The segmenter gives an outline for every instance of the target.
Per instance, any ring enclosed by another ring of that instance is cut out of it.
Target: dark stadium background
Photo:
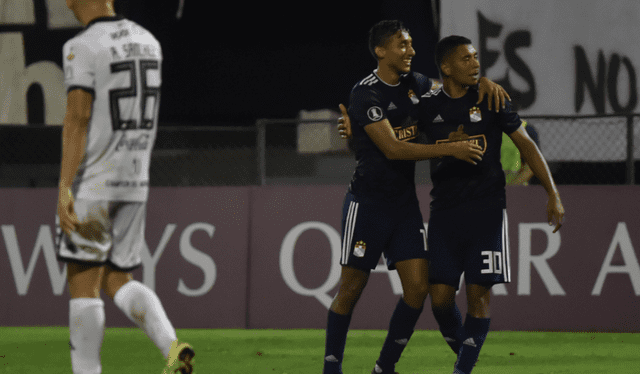
[[[115,0],[116,11],[141,24],[154,33],[163,45],[164,55],[162,104],[160,118],[161,124],[253,125],[258,118],[295,118],[301,109],[337,108],[338,103],[346,102],[351,87],[377,66],[366,47],[367,34],[370,27],[381,19],[401,19],[411,31],[417,53],[414,62],[414,70],[432,76],[437,74],[432,59],[433,49],[437,36],[434,31],[431,1],[409,0],[405,1],[377,0],[363,2],[331,1],[298,2],[290,5],[274,2],[251,2],[234,1],[222,2],[185,0],[182,19],[176,19],[179,0]]]

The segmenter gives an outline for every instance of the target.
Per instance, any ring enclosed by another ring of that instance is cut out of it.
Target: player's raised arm
[[[533,140],[529,136],[522,125],[517,130],[509,135],[525,160],[530,166],[534,174],[540,181],[547,192],[549,198],[547,206],[547,217],[550,225],[555,225],[554,233],[559,230],[563,223],[564,209],[560,199],[559,193],[547,164],[543,156]]]
[[[59,190],[58,213],[62,230],[68,234],[72,231],[76,230],[78,225],[78,219],[73,208],[74,201],[70,189],[85,153],[86,140],[87,134],[87,128],[91,115],[93,96],[92,94],[82,89],[73,89],[68,93],[67,102],[67,108],[63,122],[62,143],[62,156],[60,177],[59,184]]]

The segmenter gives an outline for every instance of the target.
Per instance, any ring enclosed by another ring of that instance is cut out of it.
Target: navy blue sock
[[[448,344],[456,355],[459,353],[460,347],[466,336],[466,334],[462,322],[461,314],[456,304],[454,303],[452,308],[445,309],[434,307],[432,311],[437,322],[441,333]]]
[[[325,352],[323,374],[342,374],[341,367],[345,348],[346,340],[351,318],[351,315],[341,315],[329,310],[327,327],[326,332]]]
[[[386,372],[393,372],[396,364],[399,360],[402,353],[412,335],[416,324],[423,309],[417,310],[406,304],[402,298],[399,301],[391,318],[389,329],[377,363],[377,365]]]
[[[463,343],[456,363],[454,373],[459,374],[470,374],[479,356],[480,351],[488,333],[490,324],[490,318],[475,318],[468,314],[466,316],[464,327],[467,333],[467,337]]]

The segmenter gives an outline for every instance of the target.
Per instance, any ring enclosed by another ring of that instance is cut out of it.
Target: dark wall
[[[417,53],[414,63],[414,70],[432,76],[436,74],[432,59],[434,36],[430,0],[414,0],[398,2],[385,0],[366,1],[366,6],[357,8],[345,1],[301,2],[297,6],[276,7],[270,2],[249,5],[245,2],[224,2],[225,6],[210,11],[212,2],[185,0],[182,18],[176,19],[179,0],[163,1],[160,7],[157,0],[122,1],[116,0],[117,11],[147,27],[160,39],[164,50],[164,83],[160,118],[162,123],[231,124],[251,125],[259,118],[295,117],[300,109],[337,108],[338,103],[347,103],[350,88],[377,66],[366,46],[369,27],[383,19],[401,19],[412,32]]]

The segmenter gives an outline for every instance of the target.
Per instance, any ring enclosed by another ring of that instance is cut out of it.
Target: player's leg
[[[453,351],[457,355],[465,336],[461,314],[455,302],[455,293],[459,287],[460,279],[464,269],[463,264],[458,253],[461,246],[461,239],[464,235],[464,226],[460,227],[460,220],[464,214],[454,210],[455,211],[432,211],[428,228],[428,245],[430,256],[429,277],[432,312],[437,322],[442,336]]]
[[[455,300],[455,295],[458,288],[447,284],[430,284],[431,306],[432,312],[438,324],[441,334],[454,353],[457,355],[463,342],[466,337],[461,314]]]
[[[394,210],[397,216],[389,216],[389,224],[394,225],[395,229],[386,252],[387,263],[390,269],[396,269],[401,280],[403,288],[403,295],[399,300],[390,321],[388,332],[373,373],[394,373],[396,364],[399,360],[413,333],[416,324],[422,311],[424,303],[429,291],[427,249],[426,234],[418,202],[417,200]]]
[[[168,360],[167,368],[182,367],[186,369],[185,373],[191,373],[193,364],[192,359],[194,355],[193,349],[187,344],[178,342],[175,330],[168,317],[156,293],[144,284],[133,279],[130,272],[141,265],[141,251],[146,248],[144,233],[146,213],[146,203],[140,202],[113,202],[109,210],[113,224],[113,248],[106,266],[103,287],[105,292],[128,318],[139,326],[159,349],[164,358]]]
[[[376,267],[382,252],[383,245],[386,241],[384,236],[388,230],[384,230],[384,222],[379,218],[385,216],[380,214],[378,207],[371,203],[358,202],[351,193],[347,193],[343,206],[342,229],[343,234],[341,263],[342,270],[339,288],[328,313],[323,370],[323,374],[340,374],[341,370],[347,335],[353,310],[367,283],[371,269]]]
[[[365,287],[369,276],[369,271],[354,268],[347,266],[343,266],[338,291],[331,305],[328,315],[326,334],[324,362],[323,374],[341,373],[341,367],[344,355],[347,335],[353,310]]]
[[[429,288],[428,281],[428,263],[426,259],[413,259],[399,262],[395,265],[403,285],[403,295],[398,302],[391,318],[387,335],[375,367],[372,373],[394,373],[396,364],[399,360],[413,333],[417,322],[422,312],[424,303],[428,293]]]
[[[461,374],[467,374],[471,373],[489,331],[490,323],[490,290],[493,284],[500,283],[506,283],[510,281],[510,274],[508,240],[508,230],[506,222],[506,211],[502,209],[487,209],[478,213],[474,220],[477,224],[470,231],[476,230],[471,237],[475,240],[470,241],[466,257],[465,275],[467,286],[468,311],[464,325],[466,337],[458,355],[454,373]]]
[[[67,262],[67,276],[70,295],[69,312],[70,344],[72,368],[75,374],[83,373],[101,373],[100,352],[104,334],[105,315],[104,310],[104,304],[100,297],[100,287],[104,270],[103,264],[111,247],[110,237],[106,235],[101,235],[109,224],[108,219],[103,208],[107,202],[80,199],[76,199],[74,209],[81,224],[77,232],[72,232],[69,236],[59,229],[59,235],[57,239],[57,255],[60,260]]]
[[[105,321],[104,304],[100,297],[100,284],[103,271],[103,267],[98,264],[71,263],[67,264],[67,273],[69,290],[71,297],[69,305],[69,318],[71,358],[73,374],[97,374],[101,373],[100,351],[104,335]]]
[[[103,288],[105,292],[128,318],[142,329],[162,353],[165,358],[167,358],[171,347],[171,343],[177,339],[175,331],[166,314],[157,295],[149,288],[145,285],[133,279],[131,273],[118,270],[109,265],[106,268],[103,284]]]
[[[465,319],[464,328],[466,335],[465,340],[460,349],[457,361],[455,365],[454,374],[470,374],[472,371],[478,359],[480,351],[484,343],[490,328],[490,310],[489,306],[491,285],[467,284],[468,312]]]

